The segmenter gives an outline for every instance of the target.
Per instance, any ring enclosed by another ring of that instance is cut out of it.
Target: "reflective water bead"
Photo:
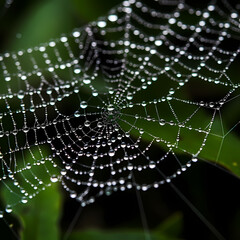
[[[50,179],[52,181],[50,182],[56,183],[58,181],[58,177],[56,175],[52,175]]]
[[[80,104],[80,107],[83,109],[87,108],[87,106],[88,106],[86,101],[82,101]]]
[[[164,119],[160,119],[159,122],[160,125],[163,126],[167,123],[166,122]]]
[[[114,111],[115,108],[114,107],[111,103],[109,106],[108,104],[107,110],[110,112]]]
[[[192,158],[192,162],[197,162],[198,161],[197,157],[193,156]]]
[[[168,20],[169,24],[173,24],[176,23],[176,19],[175,18],[171,18]]]
[[[76,117],[80,117],[81,116],[79,111],[75,111],[74,116]]]
[[[22,197],[21,202],[25,204],[26,202],[27,204],[28,200],[26,197]]]
[[[162,40],[157,40],[153,43],[157,46],[161,46],[163,44]]]
[[[110,151],[109,149],[108,155],[111,157],[115,155],[115,152],[112,148]]]
[[[94,97],[98,96],[98,92],[97,91],[93,91],[92,94]]]
[[[75,37],[76,38],[80,36],[82,34],[78,31],[74,31],[72,34],[74,38]]]
[[[100,21],[97,23],[98,27],[103,28],[106,26],[106,22],[104,21]]]
[[[18,93],[17,97],[19,98],[17,99],[23,99],[24,97],[24,91],[22,90],[21,89]]]
[[[114,14],[112,14],[108,16],[108,20],[112,22],[114,22],[118,20],[118,16]]]
[[[85,127],[89,127],[90,125],[90,121],[86,120],[88,121],[85,121],[84,125]]]
[[[67,170],[66,169],[62,169],[61,171],[61,175],[64,176],[67,174]]]
[[[7,213],[11,213],[12,211],[12,207],[9,205],[7,205],[5,209],[5,210]]]
[[[89,79],[84,79],[83,82],[85,84],[90,84],[91,82],[91,80]]]
[[[79,74],[81,71],[80,67],[78,66],[77,65],[74,69],[74,73],[77,74]]]
[[[151,168],[152,169],[156,167],[156,163],[154,161],[150,161],[149,164],[149,168]]]

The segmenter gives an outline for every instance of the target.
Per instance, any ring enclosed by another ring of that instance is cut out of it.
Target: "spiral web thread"
[[[1,187],[12,196],[4,209],[0,213],[0,218],[11,211],[18,203],[25,203],[52,184],[59,182],[70,196],[81,202],[82,206],[94,202],[96,197],[119,190],[123,191],[134,188],[145,191],[151,188],[157,188],[162,184],[170,182],[197,161],[199,155],[207,144],[209,136],[216,134],[212,131],[216,118],[225,104],[238,97],[237,93],[240,87],[239,81],[231,76],[231,67],[239,55],[240,24],[238,14],[232,5],[225,1],[212,2],[202,8],[194,8],[183,1],[141,1],[129,0],[112,9],[109,14],[86,26],[36,47],[16,52],[5,53],[0,56],[0,78],[1,82],[0,97],[0,161],[1,165],[0,178]],[[221,96],[216,100],[213,95],[204,100],[204,91],[208,89],[219,92]],[[198,90],[197,97],[190,91],[193,87]],[[191,139],[195,139],[193,145]]]

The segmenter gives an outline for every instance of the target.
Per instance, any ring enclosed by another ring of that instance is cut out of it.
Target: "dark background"
[[[74,0],[69,1],[65,0],[37,1],[15,0],[10,8],[2,11],[0,30],[0,51],[2,52],[29,47],[47,41],[52,38],[59,36],[62,32],[69,32],[75,27],[81,26],[92,20],[95,20],[99,16],[103,15],[120,1],[114,0],[110,1],[84,0],[80,1]],[[193,166],[184,174],[176,179],[173,183],[179,190],[205,217],[226,239],[236,240],[240,238],[240,182],[238,178],[232,175],[222,168],[206,162],[199,162]],[[144,229],[141,219],[141,211],[138,202],[136,193],[133,189],[132,191],[120,192],[114,193],[112,196],[99,198],[94,204],[88,206],[82,210],[78,220],[75,225],[74,230],[80,230],[94,228],[110,230],[115,229]],[[158,189],[140,193],[146,217],[146,221],[150,230],[154,229],[164,220],[176,212],[180,212],[183,217],[183,225],[182,232],[180,236],[183,239],[217,239],[207,226],[206,221],[202,220],[191,208],[187,202],[183,201],[170,185],[164,185]],[[79,203],[70,199],[66,195],[61,221],[61,228],[63,232],[66,232],[74,217],[79,208]],[[0,239],[15,239],[7,226],[2,222],[0,226]],[[9,222],[15,222],[18,227],[17,219],[5,219]],[[45,5],[50,9],[41,11]],[[48,12],[48,16],[44,15]]]

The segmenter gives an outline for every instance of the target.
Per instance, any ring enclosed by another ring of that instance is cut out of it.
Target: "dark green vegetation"
[[[146,226],[142,227],[141,215],[143,211],[139,209],[135,192],[116,193],[109,197],[103,197],[93,204],[82,210],[79,222],[74,229],[68,233],[68,226],[72,221],[79,206],[75,201],[66,199],[60,188],[57,184],[44,191],[26,205],[15,207],[15,219],[10,218],[6,219],[13,229],[19,232],[21,237],[26,240],[35,239],[39,240],[43,239],[56,240],[68,235],[70,240],[80,239],[133,240],[150,239],[154,240],[201,239],[215,239],[213,234],[205,226],[206,221],[201,221],[174,192],[168,184],[154,191],[141,193],[146,216],[143,216],[143,220],[147,220],[150,230],[146,232]],[[223,113],[224,122],[218,117],[214,123],[213,134],[208,139],[205,147],[199,156],[203,161],[195,165],[185,174],[176,180],[176,185],[221,233],[228,239],[236,240],[240,238],[239,226],[240,222],[240,197],[238,191],[240,184],[238,177],[240,176],[240,148],[239,127],[230,130],[239,120],[240,112],[239,96],[229,104],[226,104]],[[95,0],[49,0],[47,1],[22,1],[16,2],[3,18],[1,28],[1,53],[5,50],[17,50],[33,46],[59,36],[62,32],[70,32],[74,27],[82,25],[104,14],[119,1],[106,1],[102,2]],[[184,143],[191,152],[201,139],[196,135],[184,132]],[[14,239],[14,237],[2,221],[0,228],[4,231],[3,239]],[[204,122],[209,120],[208,112],[200,112],[194,122]],[[158,131],[154,125],[142,122],[142,127],[152,131]],[[161,129],[161,136],[171,135],[171,128]],[[215,89],[202,89],[206,97],[212,94]],[[233,65],[233,75],[239,75],[237,66]],[[3,201],[12,197],[3,192],[2,197]],[[220,138],[216,135],[221,135],[225,131],[226,137]],[[192,110],[185,107],[185,111]],[[110,114],[109,121],[113,118]],[[199,90],[197,85],[195,91]]]

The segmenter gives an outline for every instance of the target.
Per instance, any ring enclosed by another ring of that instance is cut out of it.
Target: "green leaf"
[[[58,184],[54,184],[51,186],[46,188],[46,190],[40,192],[37,196],[30,200],[28,204],[24,205],[25,204],[19,204],[14,207],[14,213],[16,217],[20,220],[22,227],[20,234],[22,240],[58,240],[60,236],[59,231],[58,222],[60,217],[62,204],[61,194],[58,188]],[[3,194],[6,202],[11,201],[11,197],[6,190]]]
[[[57,37],[64,32],[69,32],[73,28],[72,23],[71,11],[70,11],[68,3],[66,0],[52,0],[48,1],[41,1],[37,4],[32,7],[33,8],[26,12],[23,19],[20,22],[17,31],[23,36],[19,39],[15,39],[12,43],[12,47],[16,50],[24,49],[30,47],[38,45],[47,41],[52,38],[56,38]]]
[[[175,214],[166,219],[161,225],[154,230],[150,231],[150,236],[147,234],[142,230],[119,229],[108,231],[104,231],[93,229],[79,232],[75,232],[70,235],[69,240],[77,240],[81,239],[88,240],[140,240],[152,239],[150,240],[180,240],[179,236],[181,232],[182,226],[182,215],[179,213],[175,213]]]
[[[159,226],[156,230],[156,232],[158,232],[167,236],[176,237],[180,236],[183,226],[183,217],[181,213],[179,212],[177,212],[168,218],[162,223]]]

